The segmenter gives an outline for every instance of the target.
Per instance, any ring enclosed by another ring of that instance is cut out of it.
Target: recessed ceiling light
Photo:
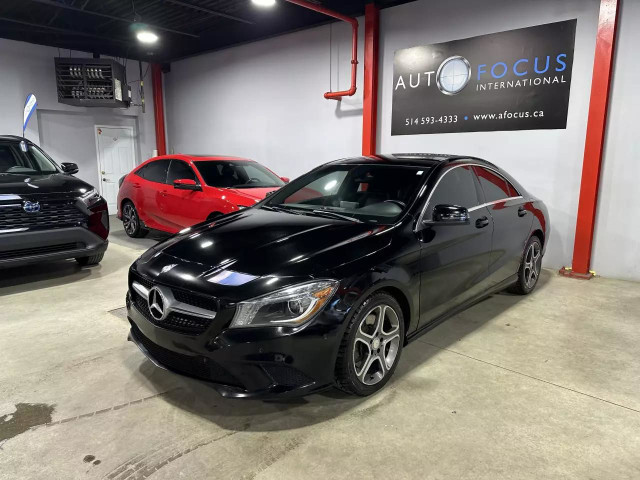
[[[254,4],[261,7],[272,7],[276,4],[276,0],[252,0],[253,4]]]
[[[158,36],[154,33],[150,31],[146,30],[142,30],[142,31],[137,32],[136,36],[139,41],[146,44],[151,44],[157,42],[158,38]]]

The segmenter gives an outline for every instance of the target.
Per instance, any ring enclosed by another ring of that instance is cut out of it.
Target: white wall
[[[342,22],[171,63],[171,72],[165,75],[166,109],[170,152],[205,154],[226,154],[251,158],[263,163],[281,175],[293,178],[322,163],[342,157],[361,154],[362,92],[341,102],[324,99],[323,95],[330,88],[330,79],[334,90],[348,89],[350,84],[351,27]],[[363,67],[360,63],[358,83],[361,88]],[[364,59],[361,42],[359,54],[360,62]],[[332,39],[332,54],[330,58],[330,28]]]
[[[54,57],[58,56],[58,48],[0,39],[0,134],[22,135],[22,118],[25,98],[28,93],[34,93],[38,101],[38,112],[31,118],[25,136],[40,145],[58,162],[68,161],[78,163],[81,168],[77,176],[97,186],[99,182],[96,155],[94,124],[134,126],[137,137],[136,163],[148,159],[155,148],[155,135],[150,71],[145,80],[146,114],[142,115],[140,107],[125,109],[74,107],[58,103],[55,79]],[[137,62],[127,61],[127,78],[129,82],[139,79]],[[139,103],[138,84],[132,83],[133,103]],[[87,57],[91,54],[71,51],[73,57]],[[61,50],[62,55],[69,56],[69,50]],[[144,63],[143,70],[147,67]]]
[[[411,3],[381,11],[381,63],[379,145],[382,152],[417,151],[438,152],[471,155],[484,158],[506,169],[530,192],[544,200],[549,209],[552,230],[545,259],[546,266],[557,268],[571,263],[590,89],[599,0],[495,0],[479,2],[469,0],[463,3],[446,0],[431,0]],[[501,132],[481,132],[431,135],[391,136],[391,117],[394,52],[399,49],[419,45],[424,45],[564,20],[578,18],[569,110],[566,130],[548,130]]]
[[[544,200],[550,211],[552,230],[544,265],[555,268],[571,265],[598,16],[599,0],[458,0],[421,0],[381,11],[381,41],[378,152],[441,152],[465,154],[486,158],[510,171],[527,189]],[[220,153],[250,157],[265,163],[281,174],[294,177],[325,161],[361,153],[362,62],[360,66],[359,96],[337,103],[321,97],[332,77],[334,89],[347,87],[349,64],[349,26],[333,24],[333,56],[329,54],[329,26],[325,26],[177,62],[165,78],[169,148],[182,153]],[[464,133],[391,137],[391,108],[394,50],[564,20],[578,18],[567,129],[557,130]],[[637,46],[640,39],[637,27],[640,23],[640,2],[633,0],[623,1],[618,57],[601,193],[593,265],[597,272],[608,276],[640,280],[640,198],[633,189],[640,172],[636,117],[639,110]]]
[[[608,125],[600,187],[598,208],[592,262],[592,267],[598,274],[619,278],[640,280],[640,196],[638,192],[638,183],[640,179],[640,128],[638,119],[640,112],[640,64],[638,60],[638,49],[640,42],[640,1],[622,1],[617,43],[617,54],[614,70]]]

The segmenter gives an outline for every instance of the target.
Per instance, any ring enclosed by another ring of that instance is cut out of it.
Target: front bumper
[[[69,227],[54,229],[0,234],[0,267],[10,267],[46,261],[85,257],[96,255],[105,252],[109,241],[82,227]]]
[[[128,317],[131,324],[129,337],[154,364],[171,371],[210,382],[222,396],[238,398],[276,398],[302,396],[331,387],[334,382],[334,366],[340,339],[335,323],[324,322],[318,317],[312,324],[297,330],[273,327],[228,329],[220,326],[227,326],[233,314],[233,309],[219,312],[219,317],[208,331],[200,335],[187,335],[159,327],[150,321],[127,294]]]

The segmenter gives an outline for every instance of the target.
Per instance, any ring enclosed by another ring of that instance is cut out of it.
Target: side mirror
[[[191,179],[178,179],[174,181],[173,186],[175,189],[186,190],[197,191],[201,191],[202,187],[193,180]]]
[[[440,224],[447,224],[451,225],[458,224],[468,224],[470,219],[468,210],[464,207],[453,205],[436,205],[433,211],[433,222]]]
[[[70,175],[77,173],[78,173],[79,169],[77,163],[66,162],[65,163],[61,163],[61,168],[64,173]]]
[[[290,179],[287,177],[280,177],[283,182],[288,183],[290,182]]]

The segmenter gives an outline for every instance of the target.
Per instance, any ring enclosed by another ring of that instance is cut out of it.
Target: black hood
[[[0,174],[0,195],[29,195],[60,193],[72,193],[80,195],[93,188],[91,185],[70,175],[59,173],[55,174],[38,175],[16,174]]]
[[[199,227],[161,243],[145,254],[137,264],[138,271],[163,283],[183,286],[195,290],[210,292],[215,289],[207,280],[213,271],[223,268],[258,277],[273,276],[295,279],[320,277],[330,275],[330,270],[373,253],[388,245],[390,236],[385,234],[387,227],[366,223],[356,223],[317,216],[270,211],[254,208],[225,217],[209,226]],[[170,269],[164,268],[170,265],[176,265]]]

